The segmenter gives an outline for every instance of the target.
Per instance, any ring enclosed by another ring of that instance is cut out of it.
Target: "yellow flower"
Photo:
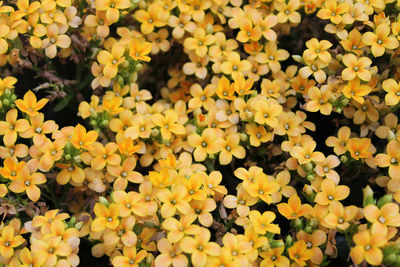
[[[321,184],[321,192],[318,192],[316,196],[314,201],[319,204],[322,205],[328,205],[332,201],[340,201],[344,199],[350,194],[350,188],[344,185],[336,185],[334,181],[330,179],[324,179]]]
[[[106,17],[109,23],[111,24],[116,23],[119,19],[120,14],[120,10],[126,9],[130,8],[132,4],[129,0],[95,0],[95,6],[96,10],[105,11],[106,11]]]
[[[46,57],[53,58],[56,56],[57,52],[57,47],[63,48],[67,48],[70,47],[71,41],[70,37],[64,34],[59,34],[59,30],[57,25],[54,23],[47,25],[47,31],[46,29],[47,35],[46,33],[47,37],[42,41],[41,48],[45,50]]]
[[[189,37],[185,39],[184,44],[183,44],[186,49],[195,51],[196,55],[200,56],[198,57],[205,57],[208,51],[208,46],[212,45],[215,41],[215,37],[211,34],[207,34],[205,30],[202,28],[196,28],[196,29],[193,33],[193,37]]]
[[[153,114],[152,119],[153,123],[157,126],[161,128],[161,134],[162,138],[166,140],[170,140],[172,136],[172,133],[179,135],[182,135],[186,133],[186,130],[183,125],[177,123],[178,117],[178,113],[174,110],[170,109],[165,112],[165,116],[164,116],[160,114]]]
[[[303,240],[298,240],[293,246],[288,249],[288,253],[290,258],[296,263],[301,266],[305,266],[306,265],[306,261],[308,261],[313,255],[311,250],[307,248],[306,242]]]
[[[221,146],[221,151],[219,157],[219,161],[221,165],[225,165],[229,164],[232,160],[232,156],[237,157],[235,158],[243,159],[246,155],[246,151],[243,147],[239,145],[240,141],[240,135],[237,133],[232,133],[227,136],[226,135],[224,145]]]
[[[152,43],[144,41],[138,40],[140,39],[133,38],[130,43],[129,50],[129,55],[135,60],[140,60],[144,61],[149,62],[151,58],[147,56],[151,51],[152,49]]]
[[[16,100],[15,103],[19,110],[23,112],[28,114],[30,116],[34,116],[39,114],[39,110],[43,108],[44,106],[49,100],[45,98],[41,99],[38,102],[35,94],[31,91],[30,90],[24,95],[23,100],[19,99]]]
[[[205,228],[200,228],[200,231],[193,237],[186,236],[181,240],[179,244],[181,249],[186,253],[191,254],[191,261],[194,266],[206,266],[207,260],[210,256],[216,257],[220,255],[220,248],[218,244],[214,242],[209,242],[211,235],[209,230]]]
[[[217,136],[215,129],[208,128],[203,131],[201,135],[194,133],[188,136],[188,144],[194,148],[193,156],[196,161],[204,161],[208,155],[215,154],[219,152],[222,148],[224,141],[222,137]]]
[[[300,13],[296,12],[300,7],[300,1],[298,0],[289,0],[288,3],[276,1],[272,2],[275,8],[279,13],[277,14],[278,22],[280,23],[284,23],[288,22],[288,21],[295,24],[300,23],[301,19],[301,17]]]
[[[348,81],[347,85],[344,86],[342,90],[343,94],[346,98],[351,98],[358,102],[358,103],[363,104],[364,100],[363,96],[365,96],[369,94],[372,90],[373,89],[369,86],[364,84],[360,84],[360,79],[356,78],[349,81]]]
[[[365,57],[363,57],[357,58],[355,55],[351,54],[347,54],[342,57],[343,62],[346,67],[342,72],[342,78],[345,80],[352,80],[356,78],[357,77],[366,82],[370,81],[371,79],[372,74],[371,73],[368,69],[370,66],[372,62],[369,58]]]
[[[301,201],[297,194],[295,194],[289,198],[288,203],[281,203],[277,205],[277,206],[279,213],[288,219],[295,219],[300,217],[309,215],[312,211],[312,207],[308,204],[301,204]]]
[[[13,192],[18,193],[27,192],[25,193],[29,196],[27,197],[34,202],[38,201],[40,197],[41,193],[39,187],[37,187],[37,184],[42,184],[46,182],[46,177],[41,173],[34,173],[29,175],[21,177],[12,181],[13,182],[9,185],[9,189]]]
[[[269,233],[280,234],[280,229],[278,225],[276,224],[272,224],[273,221],[276,217],[275,213],[271,212],[272,211],[267,211],[262,214],[259,211],[255,210],[251,210],[249,214],[249,218],[254,228],[255,232],[261,235],[266,235],[264,234]]]
[[[100,203],[96,203],[94,206],[94,212],[96,216],[91,225],[91,230],[94,232],[100,232],[107,228],[113,230],[117,228],[120,222],[119,219],[119,205],[118,205],[114,203],[110,204],[108,208],[104,205]]]
[[[325,63],[329,63],[331,59],[331,57],[330,53],[326,50],[332,46],[332,45],[333,44],[326,40],[317,41],[319,40],[316,38],[312,38],[306,42],[306,47],[309,49],[306,49],[303,53],[303,57],[308,61],[319,59],[323,61]]]
[[[23,242],[24,244],[25,240],[22,236],[15,232],[14,227],[13,229],[12,225],[8,225],[1,229],[0,240],[0,255],[6,259],[12,257],[14,253],[14,248],[20,246]]]
[[[342,22],[342,14],[346,13],[349,9],[349,5],[346,3],[339,3],[335,0],[329,0],[325,2],[324,3],[323,8],[318,11],[317,16],[322,19],[330,19],[331,23],[338,24]]]
[[[380,248],[384,246],[387,242],[385,233],[374,233],[368,230],[364,230],[357,233],[353,236],[353,240],[356,245],[350,250],[350,255],[355,264],[359,264],[366,260],[370,264],[374,265],[378,265],[382,262],[383,258],[383,254]]]
[[[385,96],[385,103],[390,106],[397,105],[400,100],[400,87],[398,82],[395,81],[397,80],[392,79],[388,79],[383,81],[382,85],[383,91],[384,89],[387,93]]]
[[[97,55],[97,59],[100,64],[104,65],[103,73],[104,77],[105,77],[111,80],[112,79],[117,75],[118,71],[118,66],[125,61],[125,57],[123,56],[125,51],[125,49],[122,45],[118,43],[114,43],[111,49],[111,53],[105,50],[99,51],[101,52]]]
[[[375,29],[375,33],[371,32],[367,32],[363,34],[362,38],[362,42],[366,45],[371,47],[371,51],[374,56],[374,57],[378,57],[382,56],[385,52],[385,49],[389,49],[391,50],[395,49],[399,47],[399,43],[397,39],[395,37],[389,36],[390,32],[390,26],[386,23],[380,23]]]

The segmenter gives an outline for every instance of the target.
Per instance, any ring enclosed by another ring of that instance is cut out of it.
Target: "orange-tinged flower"
[[[114,203],[111,204],[107,207],[104,205],[100,203],[96,203],[94,207],[94,212],[96,216],[91,225],[91,230],[95,232],[100,232],[107,228],[113,230],[117,228],[120,222],[119,219],[119,205],[118,205]]]
[[[12,109],[7,112],[5,121],[0,121],[0,135],[4,135],[3,140],[6,146],[13,145],[15,142],[17,138],[17,134],[21,132],[23,132],[27,130],[29,126],[29,122],[25,119],[21,119],[17,120],[18,113],[17,109]]]
[[[32,226],[37,228],[41,228],[43,232],[50,232],[51,227],[51,223],[56,220],[58,220],[62,221],[69,218],[70,216],[66,213],[57,213],[60,211],[57,209],[53,210],[50,210],[45,213],[44,216],[40,215],[35,216],[32,221]]]
[[[39,200],[41,193],[39,187],[35,186],[38,184],[42,184],[46,182],[46,177],[41,173],[34,173],[29,175],[21,177],[12,181],[13,182],[9,185],[9,189],[13,192],[18,193],[26,192],[30,200],[34,201],[35,202]]]
[[[245,237],[242,235],[235,235],[231,233],[227,232],[222,239],[222,241],[224,246],[228,251],[232,258],[234,266],[246,266],[248,263],[247,253],[251,251],[252,247],[251,243],[247,241]]]
[[[243,76],[243,73],[250,71],[252,65],[251,65],[250,61],[246,60],[247,59],[241,60],[240,58],[240,54],[236,52],[232,51],[228,51],[230,52],[226,52],[226,60],[223,61],[221,65],[221,70],[224,74],[231,75],[232,78],[235,79],[239,76]]]
[[[216,91],[216,86],[212,84],[208,84],[204,89],[197,83],[193,85],[192,85],[190,89],[190,93],[192,97],[189,101],[188,103],[188,107],[192,109],[196,109],[202,107],[209,111],[210,110],[215,106],[215,101],[212,97],[215,95]]]
[[[308,248],[305,241],[303,240],[298,240],[293,246],[288,249],[288,253],[290,258],[299,265],[301,266],[305,266],[307,261],[311,259],[312,255],[312,250],[308,249]]]
[[[218,244],[214,242],[210,242],[211,233],[208,229],[204,228],[200,228],[200,231],[193,237],[185,236],[179,244],[181,249],[186,253],[191,254],[191,261],[194,266],[206,266],[207,260],[208,257],[213,256],[215,257],[220,255],[220,248]]]
[[[49,101],[48,99],[44,98],[38,101],[35,95],[32,91],[29,90],[28,92],[24,94],[23,100],[19,99],[16,100],[15,103],[19,110],[23,112],[28,114],[29,116],[33,116],[38,115],[38,111],[43,108],[45,104]]]
[[[168,231],[167,238],[171,243],[176,243],[186,236],[192,235],[196,235],[200,233],[200,227],[197,225],[192,223],[196,220],[197,216],[193,214],[185,214],[180,217],[179,221],[176,219],[172,217],[166,218],[162,223],[162,227],[166,229]]]
[[[246,132],[249,136],[250,140],[250,145],[257,147],[258,147],[262,144],[260,143],[265,143],[272,140],[273,139],[273,135],[271,132],[267,132],[267,131],[264,126],[258,126],[254,124],[246,124]]]
[[[360,84],[360,79],[356,78],[351,80],[343,87],[342,91],[343,95],[347,98],[351,98],[358,102],[358,103],[362,104],[364,103],[364,99],[363,97],[367,95],[372,91],[371,87],[365,84]]]
[[[249,216],[250,221],[254,227],[255,232],[261,235],[268,233],[266,232],[271,233],[280,234],[280,229],[278,225],[276,224],[272,224],[273,221],[276,217],[275,213],[268,211],[267,211],[262,214],[258,211],[257,210],[254,210],[250,211]]]
[[[321,192],[317,193],[317,194],[314,201],[319,204],[322,205],[329,205],[331,201],[339,201],[345,199],[350,193],[350,188],[344,185],[336,185],[334,181],[330,179],[324,179],[321,184]]]
[[[248,18],[243,18],[243,19],[239,21],[239,26],[240,30],[237,35],[236,39],[241,42],[244,43],[248,42],[250,40],[254,41],[258,41],[261,37],[262,36],[262,32],[259,26],[257,25],[253,25],[252,19]]]
[[[98,132],[91,130],[93,131],[86,132],[86,128],[79,124],[74,128],[73,133],[71,139],[71,143],[75,148],[80,149],[82,148],[87,150],[89,149],[91,144],[95,142],[98,136]]]
[[[345,126],[344,126],[339,129],[338,133],[338,137],[330,136],[328,137],[326,141],[326,145],[334,148],[334,152],[338,155],[340,155],[344,154],[347,150],[346,146],[348,141],[350,137],[351,131],[349,127]]]
[[[224,141],[224,145],[221,146],[221,151],[219,157],[219,161],[221,165],[225,165],[229,164],[232,160],[232,155],[236,158],[243,159],[246,155],[246,151],[243,147],[239,145],[240,141],[240,135],[237,133],[232,133],[225,137]]]
[[[7,77],[3,78],[5,79],[0,78],[0,95],[2,95],[4,93],[5,89],[12,89],[16,86],[13,85],[17,82],[17,79],[15,77],[9,76]],[[1,37],[0,39],[1,40]],[[1,44],[1,41],[0,42]]]
[[[192,214],[196,215],[198,219],[200,224],[206,227],[210,227],[211,226],[213,222],[213,218],[211,214],[211,212],[215,210],[217,206],[216,205],[215,200],[210,198],[208,198],[204,200],[191,200],[190,204],[192,208]]]
[[[90,146],[89,151],[89,153],[94,157],[90,162],[92,169],[96,171],[103,169],[105,167],[114,166],[119,165],[121,161],[121,157],[117,154],[116,153],[118,149],[118,145],[116,143],[112,142],[107,143],[105,147],[101,143],[97,142],[95,142]]]
[[[260,252],[260,255],[263,259],[260,264],[260,267],[268,267],[272,266],[281,267],[288,267],[290,266],[290,262],[288,258],[282,255],[285,247],[281,246],[276,248],[271,248],[266,251]]]
[[[274,74],[275,73],[278,72],[281,68],[279,61],[283,61],[287,59],[290,55],[286,50],[282,49],[278,49],[276,42],[274,42],[268,41],[264,48],[264,53],[258,53],[255,58],[255,59],[258,63],[263,64],[267,63],[270,68]],[[290,2],[288,3],[295,2],[300,2],[297,0],[290,0]],[[279,16],[278,14],[278,18],[279,20]]]
[[[44,266],[55,266],[58,260],[58,256],[65,257],[71,255],[72,251],[72,247],[67,243],[63,241],[61,236],[49,236],[47,239],[43,240],[38,239],[32,242],[31,248],[33,254],[39,257],[44,259]]]
[[[54,132],[58,129],[58,125],[52,120],[44,121],[44,114],[42,113],[37,114],[39,115],[31,116],[30,119],[30,127],[28,127],[26,131],[20,133],[20,136],[24,138],[32,138],[33,136],[33,140],[36,145],[42,145],[46,138],[45,134],[49,134]]]
[[[325,232],[319,229],[314,231],[310,234],[307,233],[302,230],[298,232],[296,236],[298,240],[304,240],[306,243],[307,249],[311,250],[311,261],[316,264],[320,264],[322,262],[323,258],[323,254],[320,248],[318,247],[325,243],[326,239],[327,239],[326,234]]]
[[[155,200],[158,190],[151,185],[153,184],[149,181],[144,181],[146,182],[141,183],[139,187],[139,193],[140,193],[143,200],[143,202],[142,202],[145,206],[147,211],[147,215],[151,216],[155,214],[157,212],[158,206]]]
[[[117,75],[118,71],[118,66],[125,61],[125,57],[123,56],[125,51],[125,50],[124,46],[117,42],[113,44],[111,49],[111,53],[105,50],[99,51],[101,52],[97,55],[97,59],[99,63],[105,66],[103,70],[103,76],[109,79],[112,79]]]
[[[119,216],[122,217],[127,217],[133,214],[133,215],[137,215],[141,217],[146,217],[147,213],[147,211],[145,207],[142,202],[142,198],[140,194],[134,191],[132,191],[126,192],[121,190],[117,190],[112,193],[112,197],[115,203],[119,205]]]
[[[342,78],[345,80],[352,80],[356,78],[357,77],[366,82],[370,81],[371,79],[372,74],[371,73],[368,69],[370,66],[372,62],[368,57],[361,57],[359,58],[352,54],[347,54],[343,56],[342,60],[344,64],[346,67],[342,72]]]
[[[376,164],[380,167],[389,167],[388,173],[391,178],[396,179],[400,176],[400,168],[399,164],[400,160],[400,144],[397,140],[393,140],[388,143],[388,144],[386,148],[386,154],[382,153],[376,155],[375,160]]]
[[[300,7],[301,3],[299,0],[289,0],[288,3],[284,2],[273,2],[273,4],[275,8],[279,13],[277,14],[278,22],[281,23],[285,23],[289,21],[291,23],[296,23],[294,24],[300,23],[301,19],[301,17],[300,13],[296,12]]]
[[[319,176],[328,178],[329,179],[333,181],[337,184],[339,183],[340,179],[340,178],[337,172],[332,169],[340,165],[340,161],[337,156],[333,155],[329,155],[325,160],[317,163],[315,167],[315,171]]]
[[[395,81],[397,80],[391,79],[387,79],[382,82],[382,87],[387,93],[385,96],[385,103],[390,106],[396,105],[399,103],[400,99],[400,87],[398,82]]]
[[[20,162],[10,157],[4,160],[3,164],[3,168],[0,169],[0,172],[1,176],[12,181],[13,181],[22,177],[29,176],[29,170],[26,165],[26,161],[20,161]]]
[[[268,177],[265,173],[260,173],[255,177],[255,181],[246,188],[246,190],[249,194],[251,196],[255,198],[260,198],[265,202],[269,204],[273,201],[272,200],[271,194],[275,193],[276,192],[280,189],[280,185],[274,181],[273,177]]]
[[[277,205],[278,210],[281,215],[285,216],[289,220],[298,218],[304,216],[306,216],[310,214],[312,210],[312,207],[308,204],[301,204],[301,201],[297,194],[295,194],[289,198],[288,203],[281,203]]]
[[[66,184],[70,181],[71,181],[76,184],[81,184],[85,179],[85,174],[83,170],[79,167],[75,165],[70,164],[56,163],[57,168],[58,167],[62,169],[61,170],[57,175],[56,179],[58,184],[62,185]]]
[[[354,159],[358,160],[360,159],[371,158],[373,153],[371,151],[372,146],[370,138],[351,138],[347,143],[346,147],[349,152]]]
[[[331,57],[330,53],[326,50],[330,48],[333,44],[326,40],[317,41],[319,40],[316,38],[312,38],[306,42],[306,47],[309,49],[307,49],[303,52],[303,56],[305,60],[309,61],[319,59],[323,61],[325,63],[329,63],[331,59]]]
[[[140,263],[148,254],[147,250],[142,250],[138,252],[137,251],[135,246],[127,247],[129,246],[124,246],[123,249],[123,255],[121,256],[117,256],[112,259],[112,262],[113,266],[120,267],[125,267],[129,266],[130,267],[138,267]]]
[[[341,41],[340,42],[340,43],[345,50],[349,52],[352,52],[361,57],[362,51],[361,49],[365,46],[363,42],[361,40],[361,33],[356,29],[352,29],[354,30],[350,31],[347,38]]]
[[[376,224],[377,226],[386,228],[387,226],[398,227],[400,226],[400,221],[399,206],[395,203],[386,203],[380,208],[372,204],[365,206],[363,212],[364,210],[364,215],[367,220],[375,225]]]
[[[320,162],[324,160],[324,156],[321,152],[315,151],[314,150],[316,147],[316,142],[312,140],[303,143],[302,146],[297,146],[293,148],[290,152],[291,156],[297,159],[300,164],[305,164],[311,162],[311,161],[316,162]]]
[[[186,130],[183,125],[182,125],[177,122],[178,118],[178,113],[174,110],[170,109],[165,112],[165,116],[162,115],[157,113],[158,114],[153,114],[152,117],[153,123],[157,126],[161,128],[161,132],[162,138],[166,140],[170,140],[172,136],[171,132],[178,135],[182,135],[186,133]]]
[[[204,161],[208,155],[215,154],[221,150],[224,143],[224,139],[216,135],[216,130],[212,128],[208,128],[203,131],[201,135],[194,133],[188,136],[188,144],[195,149],[193,153],[194,159],[197,161]]]
[[[385,49],[391,49],[391,50],[395,49],[399,46],[399,42],[395,37],[389,36],[390,32],[390,27],[385,21],[384,23],[380,23],[375,29],[375,33],[371,32],[367,32],[363,34],[362,38],[362,42],[366,45],[371,47],[371,51],[374,56],[374,57],[378,57],[382,56],[385,52]]]
[[[383,254],[380,248],[384,246],[387,242],[386,237],[383,233],[373,233],[368,230],[364,230],[357,233],[353,236],[353,240],[356,245],[350,250],[350,255],[355,264],[359,264],[366,260],[370,264],[374,265],[378,265],[382,262],[383,258]]]
[[[96,10],[105,11],[106,11],[106,17],[109,23],[111,24],[116,23],[119,19],[120,14],[120,10],[127,9],[131,7],[132,3],[128,0],[96,0],[95,3]]]
[[[218,81],[217,87],[215,93],[216,91],[217,96],[222,99],[233,100],[237,97],[235,95],[234,97],[235,90],[234,92],[233,84],[231,84],[229,80],[224,76],[222,76]]]
[[[148,62],[152,59],[147,55],[151,52],[152,48],[152,43],[140,40],[136,38],[133,38],[130,43],[129,46],[129,55],[135,60],[141,60],[147,62]]]
[[[348,11],[349,7],[350,6],[346,3],[339,3],[335,0],[329,0],[324,3],[323,8],[318,11],[317,16],[322,19],[329,19],[332,23],[337,24],[341,23],[342,19],[342,15]]]
[[[6,259],[12,257],[14,253],[14,248],[20,246],[23,242],[24,244],[25,240],[22,236],[15,232],[14,227],[13,229],[12,225],[7,225],[1,230],[0,239],[0,255]]]
[[[343,231],[344,231],[350,226],[350,222],[355,218],[358,212],[359,208],[353,205],[351,206],[343,207],[343,206],[340,202],[336,201],[331,201],[328,208],[328,214],[322,218],[322,224],[327,227],[333,229],[339,229]]]
[[[253,197],[249,195],[241,183],[237,188],[237,196],[229,195],[225,197],[223,202],[224,206],[230,209],[236,209],[237,212],[240,217],[245,217],[249,214],[250,208],[248,208],[256,203],[257,203],[258,199],[257,197]]]
[[[161,27],[166,25],[167,23],[167,19],[169,19],[165,16],[166,12],[162,12],[162,8],[159,4],[155,3],[150,5],[149,4],[148,10],[139,9],[139,10],[135,12],[134,16],[136,20],[137,20],[141,23],[141,27],[140,28],[142,33],[144,34],[148,34],[152,32],[153,32],[155,27]],[[169,12],[167,12],[168,16]]]
[[[155,267],[171,266],[171,265],[175,267],[182,266],[188,266],[189,263],[187,257],[185,256],[178,243],[172,244],[165,238],[163,238],[159,240],[157,244],[157,248],[160,253],[155,259]]]
[[[205,57],[208,51],[208,46],[212,45],[215,41],[215,36],[211,34],[207,34],[205,30],[202,28],[196,28],[194,32],[193,33],[193,37],[189,37],[185,39],[183,44],[185,48],[189,50],[193,50],[199,57]]]
[[[171,217],[175,215],[178,210],[182,214],[188,214],[191,210],[190,204],[184,199],[188,193],[185,186],[178,184],[171,188],[171,190],[164,188],[159,190],[157,194],[157,198],[163,203],[160,210],[163,218]]]
[[[282,113],[283,109],[281,105],[275,99],[270,98],[263,100],[261,99],[255,102],[255,104],[254,108],[256,112],[255,113],[254,121],[257,123],[262,125],[265,124],[271,127],[275,127],[279,124],[278,123],[277,117]]]

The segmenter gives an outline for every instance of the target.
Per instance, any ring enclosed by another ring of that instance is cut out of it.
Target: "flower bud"
[[[277,240],[271,239],[269,240],[270,246],[271,248],[275,248],[279,247],[284,246],[284,244],[283,240]]]
[[[242,142],[246,142],[248,139],[248,137],[246,133],[241,133],[240,135],[240,139]]]
[[[99,198],[99,203],[108,207],[110,203],[108,201],[105,197],[101,196]]]
[[[342,157],[341,155],[340,161],[343,163],[347,163],[348,161],[348,157],[344,155]]]
[[[81,221],[77,223],[74,225],[74,228],[78,229],[76,230],[81,230],[84,224],[85,223]]]
[[[380,208],[387,203],[389,203],[393,201],[393,195],[391,194],[387,194],[383,196],[377,201],[377,206]]]
[[[314,174],[311,173],[307,175],[306,179],[309,181],[313,181],[315,178]]]
[[[302,230],[303,224],[302,222],[301,219],[297,218],[295,219],[291,222],[292,227],[297,231],[299,231],[301,228]]]
[[[312,163],[308,162],[310,163],[306,163],[304,166],[304,169],[308,172],[312,171],[313,170],[313,166]]]
[[[373,192],[369,185],[367,185],[363,190],[363,207],[365,207],[370,204],[374,204],[375,202],[373,196]]]

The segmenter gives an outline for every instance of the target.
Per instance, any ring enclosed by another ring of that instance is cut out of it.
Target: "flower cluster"
[[[400,15],[400,1],[390,0],[253,0],[151,0],[16,0],[0,2],[0,175],[0,264],[8,266],[77,266],[90,257],[104,258],[114,266],[265,266],[315,266],[363,264],[395,266],[400,265],[400,127],[398,121],[400,102]],[[82,239],[90,245],[90,252],[79,250]]]

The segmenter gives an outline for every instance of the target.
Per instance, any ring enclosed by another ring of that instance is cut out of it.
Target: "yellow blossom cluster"
[[[225,266],[346,266],[362,264],[400,266],[400,127],[398,121],[400,102],[400,1],[392,0],[122,0],[0,0],[0,237],[0,266],[64,267],[93,264],[94,258],[105,259],[104,266]],[[82,241],[91,245],[84,251],[79,249]]]

